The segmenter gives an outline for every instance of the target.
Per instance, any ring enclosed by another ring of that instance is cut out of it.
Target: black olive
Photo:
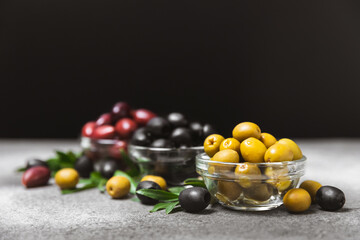
[[[204,141],[206,137],[212,134],[213,134],[217,133],[216,129],[211,125],[209,124],[205,124],[203,127],[203,135]]]
[[[188,124],[188,122],[183,114],[176,112],[172,112],[174,113],[170,113],[167,117],[167,119],[172,126],[173,128],[182,127],[186,127]]]
[[[203,210],[209,205],[211,197],[210,194],[207,189],[200,187],[193,187],[184,190],[180,193],[179,198],[180,205],[185,211],[190,212],[199,212]]]
[[[174,142],[176,147],[184,146],[188,146],[188,147],[193,145],[193,140],[192,135],[190,129],[181,127],[182,128],[178,128],[174,129],[170,136],[170,140]]]
[[[341,209],[345,203],[345,194],[339,189],[335,187],[329,186],[323,186],[317,191],[316,196],[316,201],[320,206],[323,209],[327,211],[335,211]]]
[[[91,177],[90,176],[90,174],[93,170],[94,169],[92,160],[86,156],[85,155],[78,158],[75,164],[75,171],[76,169],[80,176],[80,177],[87,178]]]
[[[171,126],[169,122],[164,118],[160,117],[154,117],[148,122],[146,126],[150,133],[151,133],[156,137],[167,137],[169,134],[171,130]]]
[[[172,143],[170,140],[166,139],[158,139],[154,141],[153,141],[151,145],[150,145],[151,147],[160,148],[170,148],[174,147],[173,141]]]
[[[34,159],[29,159],[26,164],[26,169],[27,169],[37,166],[41,166],[48,167],[48,164],[46,162],[39,159],[33,158]]]
[[[203,125],[201,123],[197,122],[192,122],[191,124],[190,122],[189,128],[191,131],[193,138],[193,139],[196,143],[201,145],[203,142],[204,141],[203,136]]]
[[[115,171],[119,169],[118,165],[115,160],[110,159],[108,160],[102,161],[100,164],[100,171],[101,175],[105,178],[110,178],[114,175]]]
[[[134,133],[131,140],[131,144],[141,146],[149,146],[151,142],[152,138],[151,134],[149,132],[146,128],[138,128]]]
[[[136,191],[137,191],[141,189],[156,189],[161,190],[161,188],[157,183],[150,181],[143,181],[139,183],[136,189]],[[136,193],[137,198],[138,197],[142,204],[150,205],[154,205],[154,204],[158,203],[158,200],[153,199],[149,197],[147,197],[143,195]]]

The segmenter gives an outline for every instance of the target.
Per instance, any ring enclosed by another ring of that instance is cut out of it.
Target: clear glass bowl
[[[157,148],[138,146],[129,144],[128,148],[128,152],[131,160],[136,163],[139,167],[142,175],[147,175],[149,174],[161,176],[166,180],[169,185],[181,185],[186,178],[192,177],[196,177],[197,175],[195,168],[195,159],[197,155],[204,152],[203,146],[190,147],[186,148]]]
[[[304,175],[305,170],[306,156],[299,160],[284,162],[260,163],[228,163],[211,161],[209,156],[204,153],[196,156],[196,172],[202,176],[207,187],[211,195],[218,200],[221,205],[231,209],[249,211],[261,211],[273,209],[281,205],[283,197],[287,191],[297,186],[299,182],[300,177]],[[238,170],[235,174],[236,166],[238,169],[249,168],[258,168],[255,174],[240,174]]]

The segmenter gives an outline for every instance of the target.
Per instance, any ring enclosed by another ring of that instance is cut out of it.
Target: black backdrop
[[[222,133],[229,134],[234,124],[245,120],[257,122],[263,129],[279,137],[351,137],[360,136],[359,92],[360,86],[360,1],[197,1],[116,0],[111,1],[75,0],[0,0],[0,110],[0,137],[76,137],[85,122],[108,110],[115,101],[125,100],[135,107],[149,108],[160,114],[178,110],[192,118],[214,123]]]

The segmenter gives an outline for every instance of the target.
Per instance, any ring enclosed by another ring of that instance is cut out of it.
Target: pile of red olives
[[[199,122],[189,122],[183,114],[176,112],[172,112],[166,117],[155,117],[148,121],[144,127],[139,129],[135,131],[131,140],[131,144],[139,146],[153,147],[160,148],[179,148],[195,146],[200,146],[206,137],[207,136],[216,132],[214,128],[209,124],[204,124],[204,125]]]

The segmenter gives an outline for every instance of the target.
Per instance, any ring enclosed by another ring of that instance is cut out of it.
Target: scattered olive
[[[312,203],[315,203],[316,201],[316,195],[317,191],[321,188],[322,185],[318,182],[310,180],[305,180],[307,181],[302,182],[300,186],[300,188],[304,189],[305,190],[310,194],[312,201]]]
[[[340,209],[344,206],[345,202],[345,194],[339,189],[335,187],[331,186],[323,186],[317,191],[316,196],[316,201],[322,209],[326,210],[327,211],[336,211]]]
[[[188,124],[188,122],[183,114],[176,112],[172,112],[174,113],[170,113],[167,117],[167,119],[172,126],[173,128],[182,127],[186,127]]]
[[[28,169],[23,173],[22,178],[22,182],[25,187],[29,188],[34,187],[43,186],[47,184],[51,174],[50,170],[47,167],[43,166],[35,166]]]
[[[75,188],[79,180],[79,176],[78,172],[74,169],[70,168],[66,168],[59,170],[55,175],[55,183],[62,189],[71,189]]]
[[[48,164],[46,162],[39,159],[33,158],[34,159],[29,159],[26,163],[26,169],[27,169],[37,166],[41,166],[48,167]]]
[[[212,134],[207,137],[204,142],[204,150],[206,154],[210,157],[212,157],[219,151],[221,143],[225,140],[224,137],[218,134]]]
[[[148,122],[146,126],[149,131],[150,132],[156,137],[166,137],[170,134],[171,128],[171,126],[169,122],[165,118],[159,117],[154,117]]]
[[[93,170],[93,163],[91,159],[84,155],[80,157],[76,161],[74,169],[79,173],[80,177],[87,178],[89,178],[90,174]]]
[[[110,159],[108,160],[102,161],[100,164],[100,171],[101,175],[105,178],[110,178],[114,175],[115,171],[119,169],[118,165],[115,160]]]
[[[310,206],[311,204],[311,198],[308,192],[303,189],[299,188],[295,189],[292,189],[287,192],[284,197],[283,200],[285,206],[288,211],[291,212],[297,213],[306,211]]]
[[[173,142],[167,139],[158,139],[154,141],[153,141],[150,146],[150,147],[161,148],[173,148],[174,146]]]
[[[212,125],[208,124],[204,124],[203,129],[203,137],[205,137],[205,138],[210,135],[213,134],[215,134],[217,132],[215,128]]]
[[[132,144],[142,146],[149,146],[151,142],[152,138],[151,134],[149,132],[146,128],[140,128],[136,130],[133,135],[131,141]]]
[[[130,186],[130,182],[126,177],[120,176],[114,176],[108,180],[106,184],[106,189],[108,193],[111,197],[115,199],[122,198],[128,194],[130,190],[131,184]]]
[[[160,186],[162,190],[166,190],[167,188],[167,184],[165,180],[165,179],[160,176],[148,175],[147,175],[143,177],[140,182],[147,181],[151,181],[156,183]]]
[[[143,181],[139,183],[136,189],[136,191],[140,190],[141,189],[156,189],[161,190],[161,187],[156,183],[152,181]],[[150,205],[154,205],[154,204],[158,203],[158,200],[150,198],[150,197],[145,196],[138,193],[136,193],[136,195],[140,200],[142,204]]]
[[[170,140],[175,143],[175,145],[176,147],[185,146],[189,147],[193,145],[193,140],[191,132],[188,128],[187,128],[180,127],[173,130],[170,136]]]
[[[180,193],[179,198],[180,205],[185,211],[190,212],[199,212],[203,210],[209,205],[211,198],[210,194],[207,189],[200,187],[191,187],[193,188],[188,188],[184,190]]]
[[[260,139],[261,135],[261,131],[259,127],[259,126],[254,123],[250,122],[243,122],[239,124],[234,128],[232,133],[234,138],[238,140],[240,143],[244,140],[248,138],[253,137],[257,139]]]

